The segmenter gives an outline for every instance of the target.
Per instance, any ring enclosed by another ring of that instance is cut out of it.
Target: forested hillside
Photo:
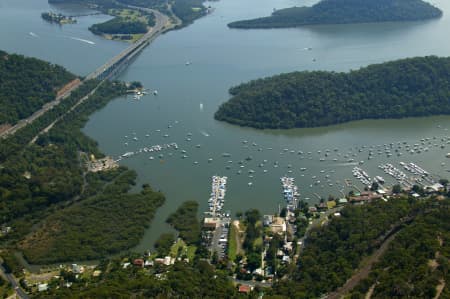
[[[64,69],[63,67],[55,65],[33,58],[27,58],[21,55],[9,54],[0,50],[0,125],[5,123],[14,124],[19,120],[28,117],[34,112],[40,109],[46,103],[55,99],[56,91],[75,78],[75,76]]]
[[[401,223],[401,219],[407,219],[409,215],[414,215],[421,205],[398,199],[387,202],[381,201],[361,206],[347,206],[341,212],[341,217],[335,217],[325,226],[310,233],[303,251],[297,263],[297,267],[289,281],[283,281],[275,285],[273,292],[292,298],[319,298],[323,295],[343,285],[364,258],[377,249],[391,230]]]
[[[450,207],[448,202],[442,209],[434,210],[419,217],[410,225],[401,231],[392,243],[378,264],[375,265],[369,278],[363,281],[353,290],[351,298],[362,298],[372,288],[372,298],[435,298],[436,294],[445,287],[444,292],[440,298],[449,298],[450,293],[448,286],[449,282],[450,236]]]
[[[228,26],[234,28],[267,28],[294,27],[306,25],[323,24],[342,24],[355,23],[413,21],[422,20],[440,17],[442,15],[442,11],[426,2],[419,0],[379,0],[375,1],[365,0],[323,0],[311,7],[295,7],[278,10],[268,17],[232,22]]]
[[[95,93],[69,113],[65,113],[100,82],[88,81],[83,84],[66,99],[32,123],[17,131],[14,135],[0,141],[0,213],[2,227],[10,227],[10,232],[2,236],[2,250],[6,244],[9,249],[22,249],[30,262],[36,263],[99,258],[131,247],[137,244],[151,220],[156,210],[164,202],[164,197],[159,193],[152,190],[148,185],[144,185],[140,193],[130,193],[131,186],[135,184],[135,173],[121,167],[113,170],[94,173],[87,172],[86,162],[92,155],[98,158],[104,156],[98,150],[96,142],[80,132],[90,114],[104,106],[112,99],[125,93],[127,87],[123,83],[107,81],[97,88]],[[26,58],[23,68],[30,71],[30,76],[41,71],[32,67],[36,64],[46,66],[44,62]],[[30,140],[58,117],[63,117],[49,132],[40,136],[35,144],[29,144]],[[16,97],[12,90],[9,97]]]
[[[310,127],[324,126],[362,119],[377,119],[396,118],[450,114],[450,58],[440,58],[431,56],[406,59],[368,66],[355,71],[344,73],[317,71],[309,71],[289,73],[268,78],[255,80],[230,89],[230,93],[233,97],[227,102],[221,105],[215,115],[216,119],[244,126],[259,128],[279,128]]]

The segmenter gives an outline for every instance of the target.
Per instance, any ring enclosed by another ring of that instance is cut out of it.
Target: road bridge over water
[[[175,17],[175,22],[167,16],[155,10],[151,9],[132,6],[127,6],[130,8],[144,11],[148,13],[153,13],[155,20],[155,25],[145,34],[138,40],[129,46],[120,53],[85,77],[84,81],[95,79],[102,81],[107,80],[118,74],[148,45],[157,37],[164,32],[173,28],[182,22]],[[79,84],[75,84],[56,97],[54,101],[47,103],[40,109],[27,118],[21,120],[16,124],[8,128],[0,133],[0,139],[16,133],[20,129],[31,123],[36,119],[57,105],[71,94],[71,92],[78,88],[83,83],[79,81]],[[86,96],[77,102],[76,106],[86,99]],[[52,127],[48,127],[44,129],[47,131]]]
[[[128,47],[116,56],[87,76],[84,80],[97,79],[103,80],[108,79],[117,74],[144,48],[163,32],[171,25],[169,17],[157,11],[150,9],[134,7],[129,7],[131,8],[138,9],[153,13],[155,17],[155,25],[145,34],[137,41]]]

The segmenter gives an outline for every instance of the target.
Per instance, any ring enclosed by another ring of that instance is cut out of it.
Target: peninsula
[[[221,105],[215,115],[215,119],[239,125],[263,129],[282,129],[324,126],[365,119],[379,119],[413,117],[450,114],[449,101],[450,87],[450,58],[442,58],[431,56],[405,59],[373,65],[345,73],[318,71],[295,72],[249,82],[230,89],[230,93],[233,97],[227,102]]]
[[[393,22],[416,21],[442,17],[442,11],[430,4],[421,0],[380,0],[376,1],[358,0],[323,0],[318,3],[310,7],[297,7],[275,10],[271,16],[247,20],[238,21],[227,24],[231,28],[253,29],[260,28],[282,28],[295,27],[307,25],[330,24],[372,23],[387,22]]]

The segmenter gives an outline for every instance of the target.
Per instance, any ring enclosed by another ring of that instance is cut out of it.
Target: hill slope
[[[309,72],[296,72],[253,81],[230,89],[233,96],[229,101],[221,105],[215,115],[216,119],[239,125],[260,128],[284,128],[324,126],[362,119],[381,119],[450,114],[450,58],[432,57],[413,58],[373,65],[346,73],[340,73],[319,71]]]
[[[271,16],[249,20],[237,21],[227,25],[232,28],[270,28],[295,27],[304,25],[323,24],[338,24],[361,23],[403,21],[415,21],[441,17],[442,11],[428,3],[421,0],[379,0],[375,1],[369,0],[323,0],[311,7],[294,7],[275,11]]]
[[[75,76],[64,69],[63,67],[55,65],[33,58],[27,58],[23,56],[14,54],[10,55],[0,50],[0,125],[5,123],[14,124],[19,120],[27,117],[39,109],[46,103],[55,99],[56,91],[75,78]]]

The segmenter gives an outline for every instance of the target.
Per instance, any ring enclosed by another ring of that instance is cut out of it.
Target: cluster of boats
[[[388,174],[393,177],[398,181],[401,183],[405,183],[410,185],[410,182],[408,182],[408,178],[405,173],[400,170],[389,163],[385,163],[387,164],[383,164],[379,165],[379,168],[383,170],[386,174]]]
[[[280,178],[281,180],[283,191],[283,195],[285,200],[287,204],[287,208],[289,211],[293,211],[297,208],[298,204],[298,199],[300,195],[298,191],[298,187],[295,184],[295,179],[291,177],[288,177],[284,176]]]
[[[355,177],[363,184],[370,187],[372,180],[368,174],[362,169],[358,167],[354,167],[352,171],[354,177]]]
[[[144,153],[156,153],[166,149],[173,149],[177,150],[179,148],[178,147],[177,143],[173,142],[171,143],[160,145],[154,145],[149,147],[145,147],[141,148],[136,151],[130,151],[125,153],[121,155],[121,158],[125,158],[133,156],[137,154]],[[151,155],[148,159],[152,160],[155,158]],[[162,153],[158,156],[163,159],[163,157]]]
[[[135,100],[139,100],[145,95],[149,93],[145,90],[139,90],[134,93],[133,98]],[[153,93],[154,96],[158,95],[158,91],[156,90],[154,90]]]
[[[212,179],[212,190],[210,199],[208,200],[209,210],[208,214],[209,214],[214,217],[215,217],[221,214],[223,207],[225,199],[226,188],[227,180],[228,179],[226,176],[222,177],[218,176],[213,176]]]
[[[429,173],[420,167],[416,164],[411,162],[410,163],[400,162],[398,163],[406,170],[416,175],[418,175],[424,177],[429,175]]]

